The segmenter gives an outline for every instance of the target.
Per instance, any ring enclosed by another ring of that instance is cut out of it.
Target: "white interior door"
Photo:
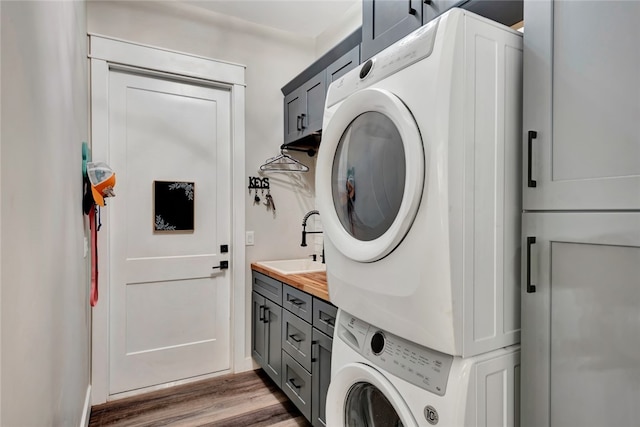
[[[110,226],[109,391],[114,394],[230,369],[230,271],[212,268],[229,259],[228,253],[221,253],[220,245],[230,244],[230,91],[220,88],[114,70],[109,71],[109,161],[117,176],[116,199],[108,199]],[[156,231],[155,181],[184,182],[193,183],[193,231]]]

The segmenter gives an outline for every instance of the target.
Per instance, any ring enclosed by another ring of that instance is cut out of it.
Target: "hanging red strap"
[[[92,205],[89,214],[89,219],[91,234],[91,283],[90,304],[92,307],[96,305],[98,300],[98,266],[97,234],[96,216],[96,206]]]

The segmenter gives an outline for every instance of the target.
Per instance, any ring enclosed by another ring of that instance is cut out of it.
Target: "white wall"
[[[81,144],[88,136],[88,107],[85,4],[81,2],[18,2],[1,1],[1,17],[1,224],[2,246],[1,273],[1,368],[2,426],[80,426],[90,377],[90,320],[87,261],[83,257],[84,222],[81,206],[82,191]]]
[[[362,26],[362,0],[354,4],[343,16],[341,20],[333,24],[320,34],[317,36],[315,48],[317,58],[320,57],[349,35]]]
[[[315,60],[315,41],[261,26],[182,3],[145,1],[136,2],[92,1],[88,3],[88,32],[246,65],[246,176],[258,176],[258,170],[263,161],[279,153],[279,147],[283,141],[283,97],[280,88]],[[247,247],[247,276],[246,326],[250,325],[250,284],[249,264],[257,260],[302,257],[313,251],[313,244],[306,248],[300,248],[302,216],[314,206],[313,164],[315,160],[302,153],[297,157],[313,168],[306,176],[270,174],[271,194],[276,206],[275,215],[262,204],[255,205],[248,189],[244,195],[247,205],[246,228],[255,232],[255,246]],[[250,334],[245,335],[245,357],[250,358]],[[261,195],[261,204],[266,199]]]

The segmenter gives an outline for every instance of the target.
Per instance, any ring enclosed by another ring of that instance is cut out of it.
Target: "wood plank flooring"
[[[261,370],[229,375],[161,390],[92,407],[89,427],[115,426],[130,427],[155,426],[169,426],[192,427],[200,426],[231,427],[265,426],[288,427],[311,427],[293,404]]]

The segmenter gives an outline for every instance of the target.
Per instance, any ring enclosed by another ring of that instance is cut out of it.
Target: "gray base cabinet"
[[[326,397],[331,375],[331,360],[332,338],[338,308],[329,303],[297,289],[254,271],[253,275],[252,310],[252,354],[257,363],[262,367],[305,416],[315,427],[326,426],[325,417]]]
[[[523,264],[521,382],[521,423],[522,427],[609,426],[638,426],[640,412],[640,212],[628,213],[563,212],[559,213],[525,213],[523,220]]]

